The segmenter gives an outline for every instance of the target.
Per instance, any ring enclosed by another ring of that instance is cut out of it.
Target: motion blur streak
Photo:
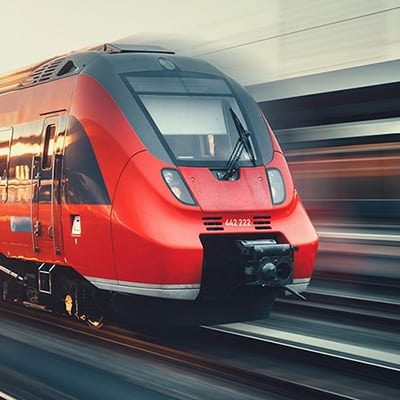
[[[321,237],[320,253],[317,265],[319,271],[341,272],[379,276],[389,278],[400,278],[400,271],[398,262],[400,258],[400,169],[400,118],[387,119],[313,126],[278,130],[277,134],[286,153],[297,187],[304,200],[305,205]]]
[[[344,223],[371,228],[398,227],[400,212],[400,186],[399,182],[400,170],[400,145],[396,131],[400,133],[400,119],[395,119],[393,126],[393,132],[368,136],[359,136],[356,129],[361,125],[352,123],[332,125],[328,128],[309,127],[306,134],[295,129],[280,132],[280,138],[290,135],[287,139],[289,144],[286,154],[290,162],[299,190],[305,197],[305,201],[314,220],[319,223]],[[376,130],[380,128],[379,122],[372,122]],[[348,136],[342,137],[341,132],[346,132]],[[369,124],[363,124],[367,130]]]
[[[5,393],[1,391],[0,392],[0,399],[5,400],[17,400],[13,397],[12,397]]]

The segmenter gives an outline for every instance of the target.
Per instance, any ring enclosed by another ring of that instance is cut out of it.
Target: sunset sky
[[[400,0],[286,0],[150,0],[41,0],[36,2],[29,0],[0,0],[0,75],[73,51],[128,37],[130,43],[139,44],[144,43],[165,46],[180,55],[201,57],[215,65],[245,85],[254,84],[393,60],[400,58]]]
[[[145,35],[150,33],[156,37],[171,34],[187,39],[188,34],[206,41],[219,36],[219,26],[223,23],[225,29],[240,32],[247,16],[253,15],[260,11],[273,8],[274,1],[268,7],[268,2],[261,0],[241,0],[232,2],[231,0],[203,0],[199,1],[189,0],[154,0],[146,2],[142,0],[70,0],[66,1],[46,0],[35,2],[28,0],[0,0],[0,37],[1,43],[0,74],[8,72],[38,62],[55,55],[132,35]]]

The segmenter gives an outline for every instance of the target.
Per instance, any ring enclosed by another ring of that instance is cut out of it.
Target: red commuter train
[[[58,311],[100,326],[106,309],[117,310],[122,317],[155,321],[162,318],[180,323],[186,320],[219,322],[260,318],[267,315],[279,290],[304,291],[310,279],[319,240],[295,189],[284,155],[256,103],[240,85],[207,62],[181,56],[157,47],[137,47],[128,44],[113,43],[55,58],[31,68],[0,78],[0,294],[3,301],[23,302],[27,306]]]

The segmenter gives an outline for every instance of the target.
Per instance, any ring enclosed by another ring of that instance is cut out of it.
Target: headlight
[[[267,169],[267,173],[270,190],[271,194],[272,202],[275,205],[283,203],[286,197],[286,192],[284,182],[281,174],[279,170],[275,168],[270,168],[272,169]]]
[[[178,171],[174,169],[162,169],[162,175],[168,187],[176,198],[181,202],[188,205],[196,205],[195,201],[189,190],[181,177]]]

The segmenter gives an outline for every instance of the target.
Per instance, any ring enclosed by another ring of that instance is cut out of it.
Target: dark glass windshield
[[[129,75],[125,78],[129,87],[133,90],[170,154],[178,165],[198,165],[224,167],[231,155],[239,136],[230,110],[234,111],[245,129],[252,132],[252,128],[249,124],[249,119],[235,97],[225,79],[202,77]],[[254,134],[250,139],[256,157],[255,162],[259,165],[259,151]],[[240,159],[240,164],[244,166],[252,164],[248,153],[244,150]]]

